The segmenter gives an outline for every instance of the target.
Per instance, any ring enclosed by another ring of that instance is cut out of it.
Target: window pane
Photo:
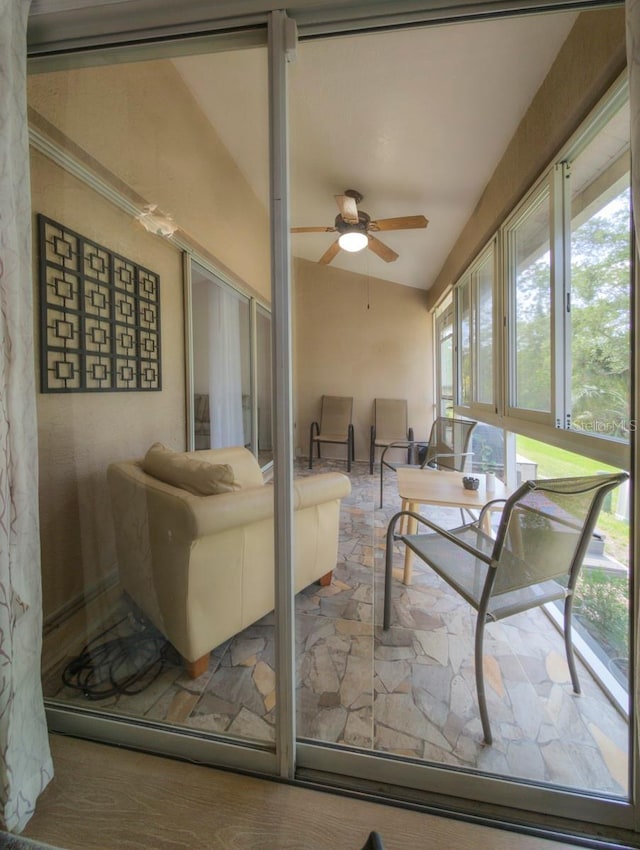
[[[460,378],[459,395],[459,404],[468,405],[472,402],[472,388],[471,325],[470,284],[468,280],[458,288],[458,299],[459,317],[458,321],[459,331],[459,374]]]
[[[551,411],[551,299],[550,216],[550,192],[546,188],[527,214],[511,232],[515,266],[515,348],[516,368],[515,407],[539,411]]]
[[[438,350],[437,354],[438,400],[438,411],[440,416],[451,416],[453,412],[453,394],[454,390],[453,377],[453,310],[451,305],[437,318],[437,326]]]
[[[629,482],[625,482],[606,496],[598,520],[596,528],[583,561],[576,591],[576,602],[574,606],[574,637],[582,652],[583,662],[610,695],[612,702],[617,699],[620,712],[627,713],[629,703],[629,562],[630,522]],[[561,476],[590,475],[617,472],[616,468],[526,437],[518,435],[516,444],[518,481],[534,478],[551,478]]]
[[[573,428],[605,437],[629,440],[630,390],[630,276],[631,268],[629,163],[628,144],[628,105],[617,114],[573,163],[571,170],[571,422]]]
[[[493,297],[494,275],[494,257],[492,249],[488,256],[480,266],[476,274],[476,345],[477,367],[477,384],[475,396],[475,400],[482,403],[490,404],[494,403],[493,378]]]

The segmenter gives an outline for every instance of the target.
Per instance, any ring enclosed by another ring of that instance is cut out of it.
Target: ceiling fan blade
[[[375,237],[368,233],[368,248],[386,262],[393,262],[400,256],[394,251]]]
[[[317,227],[294,227],[290,228],[290,233],[305,233],[328,232],[335,232],[335,227],[315,226]]]
[[[335,257],[338,253],[340,249],[338,242],[336,239],[330,246],[327,250],[318,261],[321,264],[329,264]]]
[[[408,216],[382,219],[370,222],[369,229],[376,231],[383,231],[409,229],[426,228],[429,222],[424,215],[415,215],[413,216]]]
[[[350,196],[344,195],[334,195],[340,214],[345,222],[350,223],[358,223],[359,218],[356,200]]]

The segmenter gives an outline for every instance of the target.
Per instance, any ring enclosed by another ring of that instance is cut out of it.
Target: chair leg
[[[313,456],[314,434],[318,437],[320,432],[319,428],[318,423],[314,421],[310,426],[309,449],[309,469],[313,469]],[[320,458],[320,443],[318,440],[317,445],[318,458]]]
[[[373,474],[373,470],[375,458],[375,429],[372,424],[370,432],[370,446],[369,469],[369,475]]]
[[[392,572],[393,547],[394,539],[395,516],[391,521],[388,528],[386,542],[385,569],[384,595],[383,612],[383,630],[388,630],[390,626],[391,612]]]
[[[581,689],[573,650],[572,631],[572,619],[573,595],[568,595],[565,600],[564,611],[564,636],[566,655],[572,683],[573,689],[576,694],[581,694]]]
[[[476,625],[475,650],[475,666],[476,684],[479,709],[485,743],[488,745],[492,745],[492,736],[486,703],[486,698],[484,682],[483,659],[483,645],[485,618],[481,613],[478,613]]]
[[[381,458],[380,469],[380,510],[383,506],[383,483],[384,469],[384,465]]]
[[[351,467],[352,459],[355,460],[354,441],[354,435],[353,426],[349,425],[348,429],[347,444],[347,469],[349,473],[351,471]]]

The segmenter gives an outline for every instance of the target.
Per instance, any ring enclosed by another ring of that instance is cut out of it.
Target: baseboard
[[[90,590],[76,597],[59,610],[45,619],[43,629],[43,640],[41,669],[44,675],[73,651],[77,653],[86,642],[89,634],[93,631],[92,624],[103,621],[106,613],[111,613],[123,593],[116,570]]]

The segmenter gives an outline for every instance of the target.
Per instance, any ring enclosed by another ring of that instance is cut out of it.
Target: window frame
[[[571,317],[568,308],[571,285],[571,181],[571,163],[629,98],[626,73],[617,80],[550,164],[529,189],[454,283],[454,316],[456,340],[455,409],[460,415],[473,417],[511,432],[528,436],[566,450],[582,454],[610,465],[628,469],[630,465],[630,444],[605,435],[582,432],[571,427]],[[512,231],[526,216],[530,206],[543,190],[549,193],[550,220],[549,224],[550,274],[550,411],[537,411],[518,406],[514,399],[516,371],[514,331],[515,308],[513,240]],[[469,277],[492,241],[496,247],[496,275],[494,281],[494,385],[495,408],[478,403],[472,394],[471,403],[465,404],[460,394],[460,314],[457,290]],[[631,227],[632,258],[635,254],[635,235]]]
[[[499,412],[498,325],[499,309],[499,243],[498,234],[494,234],[478,254],[459,279],[454,288],[454,362],[455,366],[454,377],[456,383],[454,387],[455,409],[457,413],[469,417],[476,417],[490,422]],[[477,330],[479,326],[479,308],[478,287],[480,270],[492,257],[493,277],[492,298],[492,392],[493,398],[491,402],[480,401],[478,397],[479,375],[479,335]],[[460,320],[460,303],[462,288],[469,286],[469,328],[471,360],[470,381],[470,398],[467,404],[460,394],[462,368],[462,359],[461,355],[462,343]]]

